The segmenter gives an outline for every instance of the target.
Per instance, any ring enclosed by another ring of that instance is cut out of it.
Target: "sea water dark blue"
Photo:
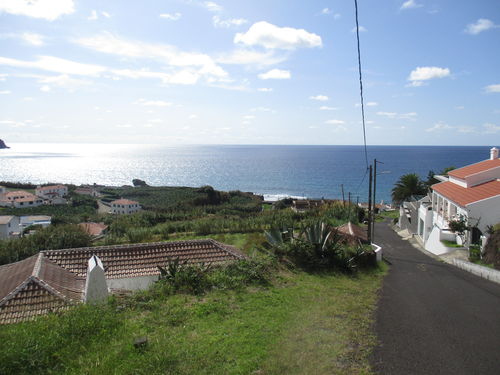
[[[366,172],[367,168],[363,146],[286,146],[264,145],[178,146],[144,145],[62,144],[40,144],[12,144],[9,150],[0,150],[0,180],[40,183],[57,182],[80,184],[94,183],[110,185],[131,184],[132,179],[141,178],[151,185],[190,186],[212,185],[215,189],[249,191],[273,197],[285,195],[319,198],[340,198],[343,184],[346,199],[350,191],[354,200],[367,201],[368,187]],[[377,201],[390,202],[390,193],[394,184],[401,175],[415,172],[425,179],[429,170],[439,171],[448,166],[458,167],[488,159],[490,146],[368,146],[368,162],[372,163],[375,158],[384,164],[378,164],[377,187]]]

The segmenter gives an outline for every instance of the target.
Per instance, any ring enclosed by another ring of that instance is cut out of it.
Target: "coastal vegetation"
[[[406,174],[400,177],[392,190],[392,199],[395,204],[399,204],[414,195],[423,195],[427,193],[427,188],[425,184],[416,173],[409,173],[411,174]]]
[[[370,374],[369,355],[376,342],[371,330],[377,291],[385,271],[379,268],[352,276],[329,272],[309,273],[284,269],[268,259],[261,259],[255,264],[236,263],[232,269],[212,270],[208,277],[210,288],[193,289],[192,277],[179,276],[176,282],[165,280],[156,284],[152,289],[129,296],[111,298],[107,303],[95,306],[81,305],[62,313],[40,318],[35,321],[0,327],[0,339],[2,343],[0,354],[0,373],[33,374],[63,373],[82,374],[124,373],[145,374],[281,374],[285,373],[346,374]],[[142,337],[147,339],[146,345],[134,348],[134,340]]]
[[[80,305],[27,322],[0,327],[0,373],[36,374],[67,373],[79,374],[126,373],[149,374],[236,374],[329,373],[370,374],[369,355],[376,342],[371,330],[377,293],[385,271],[384,265],[374,265],[369,256],[370,248],[344,242],[332,229],[348,221],[357,223],[364,218],[364,211],[354,204],[333,201],[303,212],[294,212],[285,201],[264,210],[261,197],[242,192],[220,192],[208,186],[197,188],[148,187],[140,184],[136,188],[128,187],[105,190],[103,200],[108,201],[122,197],[137,200],[145,210],[129,215],[98,214],[95,198],[71,195],[71,204],[60,206],[43,206],[31,209],[33,213],[50,212],[56,219],[54,225],[37,229],[29,236],[0,242],[0,264],[21,260],[41,250],[87,246],[202,238],[208,237],[235,246],[248,255],[248,259],[222,266],[181,264],[175,259],[161,269],[161,278],[149,290],[111,297],[100,305]],[[103,221],[109,226],[108,235],[95,242],[77,226],[69,223],[88,219]],[[134,340],[144,338],[142,346],[134,347]]]

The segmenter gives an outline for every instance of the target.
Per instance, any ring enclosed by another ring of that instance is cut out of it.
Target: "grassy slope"
[[[380,286],[383,272],[378,271],[354,277],[335,275],[284,274],[273,286],[236,291],[214,291],[202,297],[183,295],[138,299],[123,309],[110,306],[75,312],[72,318],[45,318],[33,323],[0,327],[0,339],[3,347],[0,353],[0,372],[15,370],[16,374],[31,373],[53,373],[88,374],[282,374],[369,374],[368,355],[375,341],[370,329],[377,290]],[[149,344],[145,350],[137,350],[132,346],[133,339],[139,336],[148,336]],[[14,359],[19,364],[14,368],[8,368]],[[43,350],[48,343],[52,343],[50,349]]]

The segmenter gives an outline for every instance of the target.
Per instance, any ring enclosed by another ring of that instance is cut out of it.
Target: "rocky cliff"
[[[4,149],[9,148],[1,138],[0,141],[0,149]]]

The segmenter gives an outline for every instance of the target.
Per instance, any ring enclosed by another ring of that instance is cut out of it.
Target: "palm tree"
[[[422,195],[426,194],[427,190],[424,182],[420,180],[419,175],[412,173],[401,176],[397,182],[392,190],[392,198],[394,203],[399,204],[413,195]]]

